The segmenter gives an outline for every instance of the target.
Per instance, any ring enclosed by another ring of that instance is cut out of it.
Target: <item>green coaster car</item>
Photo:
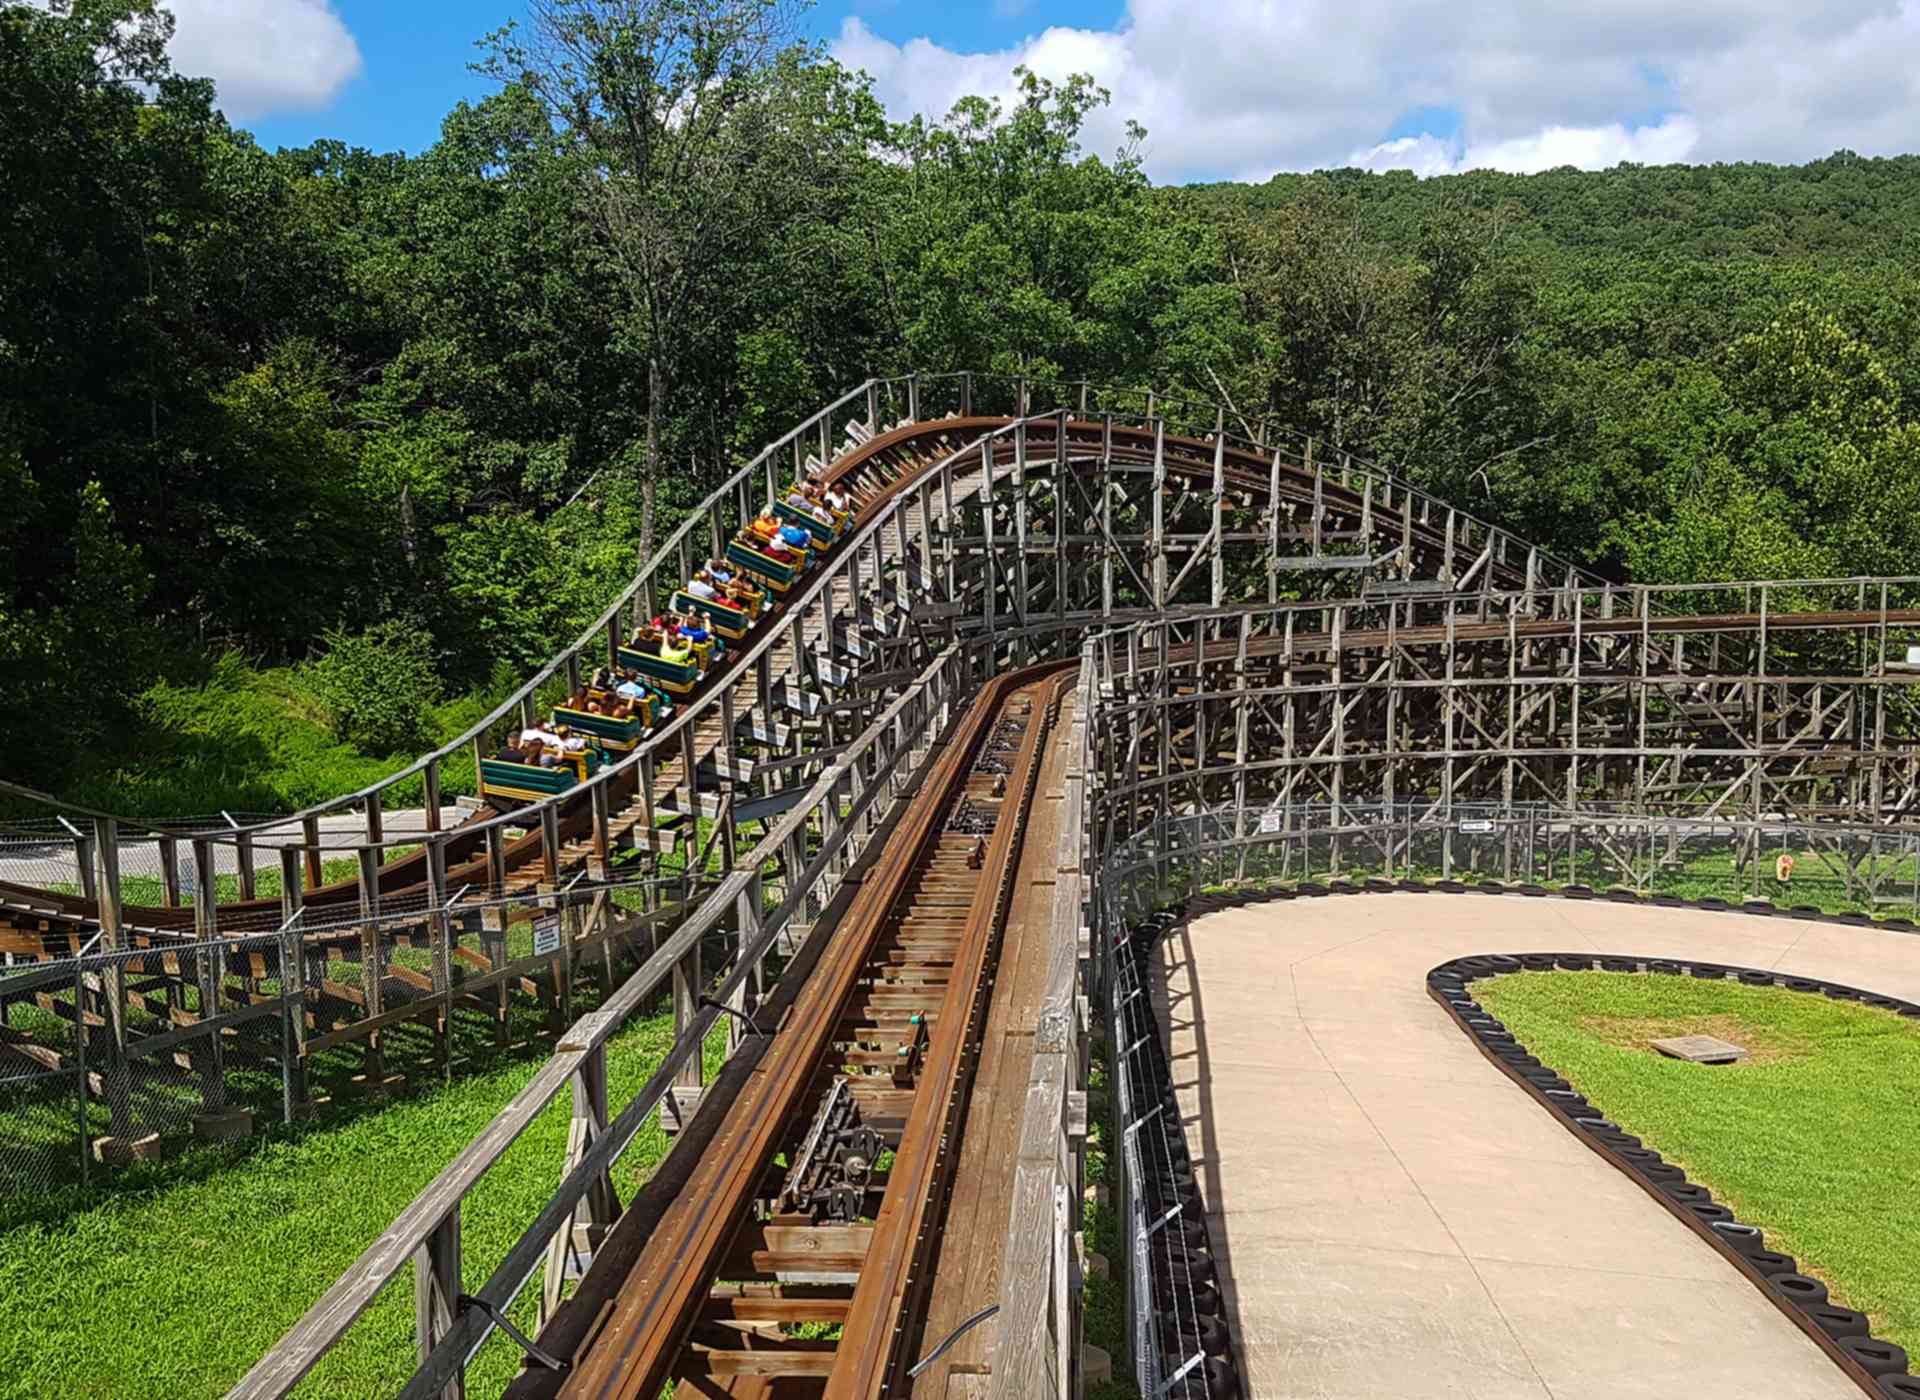
[[[725,601],[702,599],[682,589],[673,595],[671,606],[675,611],[697,614],[706,618],[711,631],[724,638],[738,640],[744,637],[753,624],[754,613]]]
[[[643,650],[630,643],[621,645],[617,653],[620,665],[634,670],[670,692],[683,695],[690,692],[700,677],[701,669],[694,649],[689,646],[686,661],[669,660],[656,652]]]
[[[596,738],[604,748],[625,753],[634,749],[649,726],[647,714],[639,713],[623,719],[600,713],[557,705],[553,711],[554,726],[567,726],[578,733]]]
[[[591,748],[578,755],[569,755],[559,766],[549,767],[488,757],[481,760],[481,793],[484,798],[503,798],[524,801],[538,801],[566,792],[600,768],[601,756]]]
[[[786,593],[804,567],[804,560],[791,563],[780,561],[736,539],[728,544],[727,559],[763,581],[776,593]]]
[[[806,529],[813,536],[816,547],[825,548],[837,543],[845,528],[845,520],[837,520],[832,524],[821,521],[810,511],[781,500],[774,503],[772,510],[778,518],[790,524]]]

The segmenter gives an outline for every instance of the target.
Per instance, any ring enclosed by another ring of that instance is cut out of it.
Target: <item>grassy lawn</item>
[[[1795,1255],[1803,1271],[1825,1280],[1836,1298],[1873,1318],[1875,1334],[1920,1353],[1920,1212],[1914,1209],[1914,1146],[1920,1139],[1920,1026],[1891,1013],[1795,992],[1679,977],[1594,972],[1518,973],[1475,985],[1475,994],[1535,1054],[1564,1075],[1610,1117],[1711,1189],[1745,1221],[1765,1229],[1771,1247]],[[1667,1059],[1644,1047],[1651,1038],[1694,1033],[1715,1034],[1750,1048],[1751,1061],[1728,1066],[1703,1066]]]
[[[0,1397],[61,1395],[132,1400],[218,1396],[245,1372],[534,1073],[545,1056],[534,1055],[421,1096],[223,1148],[211,1148],[121,1176],[80,1208],[0,1232],[0,1292],[22,1323],[0,1340]],[[571,1100],[563,1091],[467,1199],[462,1221],[467,1288],[478,1287],[561,1177]],[[316,1397],[371,1397],[395,1394],[413,1365],[412,1270],[408,1267],[296,1393]],[[671,1012],[634,1019],[609,1045],[610,1100],[615,1112],[644,1081],[672,1040]],[[517,1352],[496,1336],[469,1368],[470,1394],[497,1395],[517,1368]],[[654,1121],[635,1139],[615,1173],[624,1200],[664,1154],[666,1143]],[[539,1274],[514,1309],[517,1322],[532,1329]],[[710,1068],[724,1050],[724,1024],[706,1046]]]

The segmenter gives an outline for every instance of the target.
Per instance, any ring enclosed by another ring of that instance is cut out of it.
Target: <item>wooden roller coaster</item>
[[[995,985],[994,974],[1036,782],[1064,679],[1057,664],[996,678],[967,711],[795,997],[760,1010],[767,1041],[708,1145],[659,1212],[628,1211],[602,1251],[630,1268],[597,1268],[540,1337],[544,1349],[572,1359],[568,1372],[526,1370],[512,1395],[653,1396],[668,1379],[730,1394],[795,1393],[795,1384],[843,1396],[905,1393],[956,1167],[968,1132],[967,1106]],[[1001,1229],[972,1241],[998,1251]]]
[[[633,589],[489,722],[532,721],[543,680],[578,688],[582,665],[617,664],[628,620],[675,596],[699,530],[721,555],[737,524],[776,504],[787,464],[847,491],[855,509],[843,528],[822,531],[774,609],[738,626],[675,713],[565,792],[439,829],[437,754],[422,760],[428,830],[387,841],[378,791],[368,795],[355,879],[323,881],[315,812],[258,828],[188,837],[209,876],[215,843],[231,848],[249,895],[251,847],[278,832],[286,878],[280,898],[127,906],[114,894],[0,885],[8,951],[46,959],[98,931],[125,949],[285,922],[291,946],[349,951],[366,971],[358,1009],[315,1040],[377,1047],[387,1028],[459,1005],[462,981],[441,964],[411,995],[391,982],[387,948],[417,934],[441,950],[470,916],[496,941],[462,956],[500,986],[568,953],[508,956],[498,938],[507,921],[538,917],[578,880],[600,940],[640,926],[640,970],[616,988],[609,957],[605,1009],[556,1037],[553,1064],[234,1393],[285,1394],[405,1264],[415,1260],[421,1364],[407,1395],[456,1395],[463,1364],[544,1257],[549,1285],[514,1397],[656,1396],[667,1382],[709,1395],[1070,1394],[1076,1269],[1063,1242],[1078,1211],[1087,993],[1102,954],[1084,938],[1081,861],[1178,813],[1416,803],[1621,803],[1637,812],[1861,824],[1904,822],[1919,809],[1920,580],[1852,580],[1659,589],[1614,587],[1380,471],[1308,444],[1295,452],[1166,423],[1078,406],[1035,415],[1024,384],[1009,414],[924,415],[914,381],[905,420],[887,427],[875,384],[838,445],[829,409],[716,491]],[[461,1275],[459,1203],[518,1133],[571,1082],[577,1127],[562,1186],[485,1284]],[[672,982],[678,1036],[670,1063],[617,1115],[606,1101],[604,1049],[612,1025]],[[628,1202],[615,1197],[606,1168],[657,1108],[681,1133],[660,1171]],[[658,876],[673,855],[679,900],[632,918],[610,902],[627,869]],[[699,1039],[721,1014],[735,1018],[732,1054],[702,1096]],[[101,985],[70,1010],[110,1026],[112,989]],[[569,1297],[559,1257],[572,1240],[591,1258]],[[762,974],[777,942],[782,968],[764,996]]]

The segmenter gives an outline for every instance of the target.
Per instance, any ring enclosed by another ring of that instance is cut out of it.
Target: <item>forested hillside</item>
[[[1013,111],[969,100],[939,124],[889,122],[862,80],[768,25],[756,0],[663,5],[652,27],[598,28],[594,3],[555,7],[575,31],[494,38],[495,95],[448,113],[435,146],[411,156],[331,145],[268,152],[217,114],[209,84],[167,70],[165,13],[129,3],[0,3],[0,734],[9,776],[127,811],[281,807],[334,795],[460,726],[621,586],[650,542],[725,469],[838,389],[872,374],[965,367],[1154,385],[1329,438],[1611,574],[1650,581],[1920,570],[1920,158],[1504,176],[1286,175],[1260,187],[1153,188],[1132,151],[1085,153],[1077,136],[1098,89],[1029,79]],[[603,58],[586,73],[552,61],[556,38]]]

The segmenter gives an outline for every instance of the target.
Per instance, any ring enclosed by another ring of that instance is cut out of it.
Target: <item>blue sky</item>
[[[458,100],[483,97],[492,85],[467,69],[480,56],[475,41],[523,11],[511,0],[334,0],[333,8],[357,43],[363,66],[323,107],[281,112],[240,120],[266,147],[303,145],[325,136],[374,149],[420,151],[437,139],[441,118]],[[923,37],[944,48],[964,52],[1007,49],[1047,25],[1110,27],[1119,22],[1124,6],[1116,0],[1015,0],[958,0],[936,5],[897,0],[828,0],[805,16],[810,35],[830,43],[851,15],[880,37],[896,44]]]
[[[1113,107],[1090,118],[1083,142],[1103,155],[1121,145],[1129,118],[1146,125],[1145,168],[1159,182],[1212,178],[1265,179],[1276,171],[1350,165],[1431,175],[1475,167],[1530,172],[1565,165],[1816,159],[1844,146],[1867,156],[1908,152],[1920,144],[1920,0],[1472,0],[1039,0],[826,0],[807,16],[808,30],[844,62],[867,71],[891,113],[943,115],[961,95],[1008,96],[1016,63],[1055,79],[1086,71],[1114,92]],[[469,70],[479,37],[517,14],[523,0],[167,0],[180,22],[172,50],[179,70],[216,79],[227,114],[272,147],[328,136],[377,149],[424,150],[453,102],[489,91]]]

